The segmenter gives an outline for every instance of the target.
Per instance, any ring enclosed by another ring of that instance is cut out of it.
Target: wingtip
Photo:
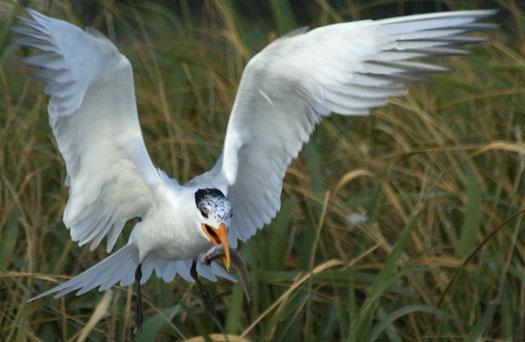
[[[30,21],[35,25],[42,27],[46,27],[50,22],[51,18],[37,11],[27,7],[26,6],[25,10],[29,17],[21,17],[24,18],[20,20],[25,21]]]
[[[17,25],[10,28],[11,32],[13,32],[22,36],[30,36],[36,34],[44,35],[47,36],[48,34],[44,25],[31,17],[27,17],[16,15],[17,22],[18,20]]]
[[[453,12],[471,14],[478,18],[485,18],[493,16],[497,14],[500,10],[498,9],[478,9],[480,10],[473,9],[475,10],[455,11]]]
[[[26,7],[25,10],[32,18],[36,20],[39,19],[47,19],[47,16],[39,12],[28,7]]]
[[[42,293],[36,296],[29,299],[26,303],[30,303],[42,298],[48,295],[48,294],[49,293],[46,292]]]
[[[296,36],[304,33],[308,31],[309,29],[309,27],[307,26],[303,26],[292,30],[281,36],[281,38],[288,38]]]
[[[497,29],[502,25],[498,23],[481,23],[479,26],[479,31],[489,31]]]
[[[492,16],[496,14],[501,10],[499,9],[492,8],[488,9],[483,9],[475,10],[477,9],[472,10],[458,11],[457,12],[471,13],[476,15],[477,17],[481,18],[488,17]]]
[[[484,10],[486,14],[486,16],[492,16],[498,14],[500,11],[500,9],[496,9],[495,8],[491,9],[488,9]]]
[[[15,18],[20,21],[29,20],[28,18],[20,15],[15,15]]]
[[[19,32],[16,32],[22,29],[22,27],[17,25],[18,26],[13,26],[9,28],[9,30],[10,32],[15,34],[19,34]]]
[[[25,17],[21,17],[23,18],[31,20],[36,21],[36,18],[39,13],[36,11],[28,7],[25,7],[24,9],[27,15],[29,15],[29,18]]]

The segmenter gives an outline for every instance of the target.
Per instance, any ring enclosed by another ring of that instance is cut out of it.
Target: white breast
[[[144,260],[148,253],[153,252],[163,259],[170,260],[181,260],[195,257],[210,247],[209,241],[199,232],[195,216],[194,200],[193,198],[194,190],[186,188],[179,188],[166,194],[166,198],[157,206],[150,209],[141,222],[137,224],[133,232],[132,237],[133,243],[136,244],[139,250],[140,259]]]

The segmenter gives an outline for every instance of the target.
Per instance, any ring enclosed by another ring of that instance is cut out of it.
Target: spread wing
[[[35,77],[43,80],[46,84],[44,90],[51,97],[48,106],[49,120],[60,151],[65,161],[68,175],[66,183],[69,188],[69,197],[63,218],[65,224],[71,231],[71,238],[82,245],[91,241],[91,248],[96,248],[107,235],[107,251],[111,250],[126,221],[134,217],[142,216],[153,202],[152,192],[161,180],[147,153],[138,121],[135,99],[132,68],[126,57],[119,52],[112,42],[93,29],[83,30],[64,21],[47,17],[29,9],[30,18],[20,18],[21,25],[12,30],[18,35],[17,44],[40,50],[40,54],[33,55],[25,59],[25,63],[36,68]]]
[[[425,62],[434,57],[465,54],[465,51],[457,49],[458,45],[482,42],[481,38],[469,37],[469,33],[493,28],[493,24],[477,23],[480,19],[493,15],[494,10],[474,10],[417,15],[374,21],[370,20],[324,26],[307,32],[296,32],[275,41],[250,60],[244,71],[228,125],[222,156],[212,170],[196,178],[191,182],[210,182],[227,191],[234,210],[233,227],[230,231],[230,243],[235,247],[237,239],[245,240],[271,221],[279,209],[283,178],[290,162],[295,158],[321,118],[335,112],[344,115],[367,115],[371,108],[386,105],[388,97],[405,94],[407,82],[421,80],[426,73],[447,71],[442,67]]]

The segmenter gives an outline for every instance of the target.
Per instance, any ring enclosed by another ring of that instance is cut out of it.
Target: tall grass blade
[[[460,238],[459,253],[461,257],[465,257],[471,253],[475,248],[477,244],[476,239],[482,215],[481,208],[481,190],[474,173],[470,168],[466,168],[467,187],[466,191],[467,205],[464,219],[460,234]]]
[[[231,297],[230,295],[229,302],[226,320],[225,329],[227,333],[231,334],[235,334],[239,332],[241,328],[242,321],[243,315],[243,304],[245,296],[244,290],[239,281],[233,285]]]
[[[13,211],[12,213],[1,231],[1,244],[2,248],[0,248],[0,270],[6,270],[8,265],[11,261],[12,256],[17,244],[20,228],[18,224],[17,216]]]
[[[480,319],[465,338],[465,341],[469,342],[473,342],[478,341],[483,339],[483,333],[489,326],[492,322],[495,313],[498,306],[500,306],[499,299],[495,299],[490,302],[487,306],[485,310]]]
[[[289,239],[289,231],[290,221],[295,200],[291,198],[281,203],[281,209],[271,225],[271,236],[269,245],[272,246],[272,253],[268,253],[268,268],[272,270],[279,270],[285,268],[285,256]]]
[[[166,324],[172,320],[174,316],[181,312],[181,307],[178,305],[171,307],[160,310],[159,312],[149,318],[145,321],[141,330],[133,337],[133,341],[139,342],[142,341],[152,341],[156,340],[158,336],[160,331]]]
[[[420,212],[418,212],[412,217],[400,236],[393,248],[391,253],[387,258],[368,293],[368,295],[357,317],[355,318],[350,331],[351,336],[350,341],[354,341],[363,340],[368,334],[374,311],[376,305],[383,293],[397,277],[396,272],[396,265],[413,230]]]
[[[296,28],[297,26],[290,4],[288,0],[269,0],[272,12],[279,34],[284,34]]]
[[[429,313],[438,316],[442,316],[444,315],[443,311],[442,311],[430,306],[420,305],[411,305],[409,306],[403,307],[396,310],[383,317],[380,322],[373,327],[368,338],[369,341],[373,341],[378,339],[383,332],[396,320],[400,318],[409,314],[416,313]]]

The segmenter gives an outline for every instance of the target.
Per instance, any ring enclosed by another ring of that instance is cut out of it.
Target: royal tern
[[[217,263],[198,259],[205,255],[222,256],[225,267],[229,268],[230,248],[236,248],[239,240],[245,241],[271,221],[279,210],[282,186],[287,167],[298,154],[320,120],[333,112],[343,115],[367,115],[371,108],[386,105],[388,97],[406,94],[406,83],[419,80],[427,73],[447,71],[445,67],[429,64],[426,60],[436,57],[466,54],[457,46],[482,42],[483,38],[470,36],[471,32],[491,29],[494,25],[478,21],[494,14],[493,10],[456,11],[408,16],[379,20],[367,20],[323,26],[312,30],[298,29],[274,41],[251,59],[244,69],[227,128],[222,154],[212,169],[182,185],[154,166],[145,147],[138,119],[131,63],[104,35],[92,28],[82,29],[64,21],[48,17],[33,10],[28,10],[29,16],[19,18],[21,25],[12,30],[18,35],[17,44],[41,51],[25,59],[24,63],[37,69],[35,77],[45,82],[44,90],[50,97],[48,108],[50,124],[66,166],[69,195],[63,218],[73,240],[94,249],[106,238],[106,249],[110,253],[127,220],[139,217],[125,246],[77,276],[31,299],[37,299],[54,293],[55,298],[74,291],[79,295],[98,287],[101,292],[117,284],[125,286],[138,282],[137,323],[141,323],[140,285],[147,281],[153,272],[168,283],[178,274],[187,281],[198,281],[198,275],[214,281],[219,277],[235,279]]]

